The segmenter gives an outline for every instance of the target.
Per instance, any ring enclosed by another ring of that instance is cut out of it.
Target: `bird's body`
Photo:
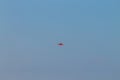
[[[61,46],[65,45],[62,43],[57,44],[60,46]]]

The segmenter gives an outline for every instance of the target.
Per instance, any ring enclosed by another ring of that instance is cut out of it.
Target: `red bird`
[[[57,44],[60,46],[61,46],[65,45],[62,43]]]

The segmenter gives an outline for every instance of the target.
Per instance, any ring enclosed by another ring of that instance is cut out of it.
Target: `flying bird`
[[[62,43],[57,44],[60,46],[61,46],[65,45]]]

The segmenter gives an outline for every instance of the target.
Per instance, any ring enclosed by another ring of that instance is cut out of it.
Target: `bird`
[[[59,46],[63,46],[65,44],[62,43],[58,43]]]

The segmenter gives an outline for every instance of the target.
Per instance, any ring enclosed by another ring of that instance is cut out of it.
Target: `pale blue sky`
[[[120,80],[120,34],[120,0],[0,0],[0,79],[3,80]],[[60,42],[63,42],[66,46],[60,47],[56,45]]]

